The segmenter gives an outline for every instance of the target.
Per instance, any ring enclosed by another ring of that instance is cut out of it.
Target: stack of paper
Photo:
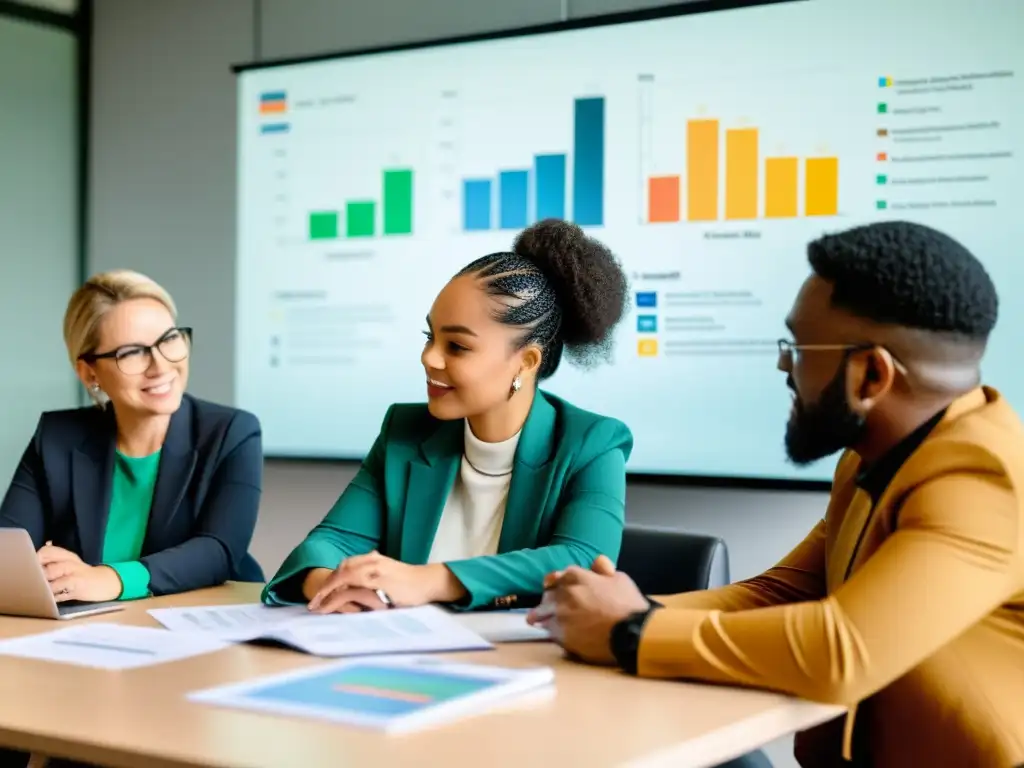
[[[489,611],[454,613],[453,617],[463,626],[475,632],[492,643],[533,642],[551,640],[548,631],[543,628],[530,625],[526,620],[528,610]]]
[[[347,614],[315,615],[302,608],[272,608],[260,606],[214,606],[182,609],[153,609],[148,612],[167,628],[183,634],[201,634],[232,641],[277,643],[317,656],[334,657],[378,654],[448,652],[492,649],[491,643],[441,609],[429,606]]]
[[[513,669],[446,662],[430,658],[402,657],[371,660],[349,660],[201,691],[188,695],[191,700],[270,713],[307,717],[378,729],[392,733],[416,730],[517,701],[522,696],[544,690],[553,692],[553,671],[549,668]]]
[[[135,668],[182,659],[223,649],[229,644],[211,636],[168,632],[160,629],[100,623],[93,623],[41,634],[20,637],[0,642],[0,655],[38,659],[112,670]]]

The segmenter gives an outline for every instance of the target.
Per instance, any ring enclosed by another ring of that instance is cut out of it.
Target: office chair
[[[724,541],[716,537],[663,529],[627,526],[624,530],[618,568],[629,575],[644,594],[672,594],[713,588],[730,584],[728,552]]]

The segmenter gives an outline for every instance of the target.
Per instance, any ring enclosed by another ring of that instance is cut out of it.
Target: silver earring
[[[511,389],[513,393],[518,392],[521,388],[521,379],[519,375],[516,375],[512,381],[511,385]]]
[[[93,393],[97,393],[100,391],[100,387],[98,383],[94,383],[90,388]]]

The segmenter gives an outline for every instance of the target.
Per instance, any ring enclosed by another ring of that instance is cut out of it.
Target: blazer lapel
[[[830,553],[827,572],[827,588],[830,593],[845,581],[849,567],[856,553],[865,528],[868,524],[874,504],[870,495],[863,489],[856,487],[842,518],[833,549]]]
[[[82,559],[88,564],[97,565],[102,561],[103,540],[108,519],[113,475],[116,440],[116,426],[110,406],[101,417],[99,426],[74,452],[71,466],[72,476],[71,481],[72,497]]]
[[[554,445],[555,409],[538,388],[529,414],[518,443],[498,548],[499,553],[535,547],[550,484],[550,478],[546,476],[546,466],[552,456]]]
[[[178,510],[197,464],[198,453],[194,446],[194,438],[192,432],[191,403],[186,396],[177,412],[172,415],[162,450],[144,546],[144,551],[149,552],[164,548],[156,544]]]
[[[401,533],[399,559],[410,564],[425,564],[429,557],[440,518],[460,465],[463,448],[463,420],[439,422],[436,431],[420,445],[420,455],[411,461],[409,479],[406,490]]]

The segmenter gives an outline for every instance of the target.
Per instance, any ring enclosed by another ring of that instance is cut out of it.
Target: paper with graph
[[[391,658],[351,660],[286,673],[196,692],[189,695],[191,700],[229,707],[325,720],[395,733],[416,730],[468,715],[478,715],[494,707],[515,703],[553,692],[553,673],[550,668],[516,669],[448,662],[424,657]]]

